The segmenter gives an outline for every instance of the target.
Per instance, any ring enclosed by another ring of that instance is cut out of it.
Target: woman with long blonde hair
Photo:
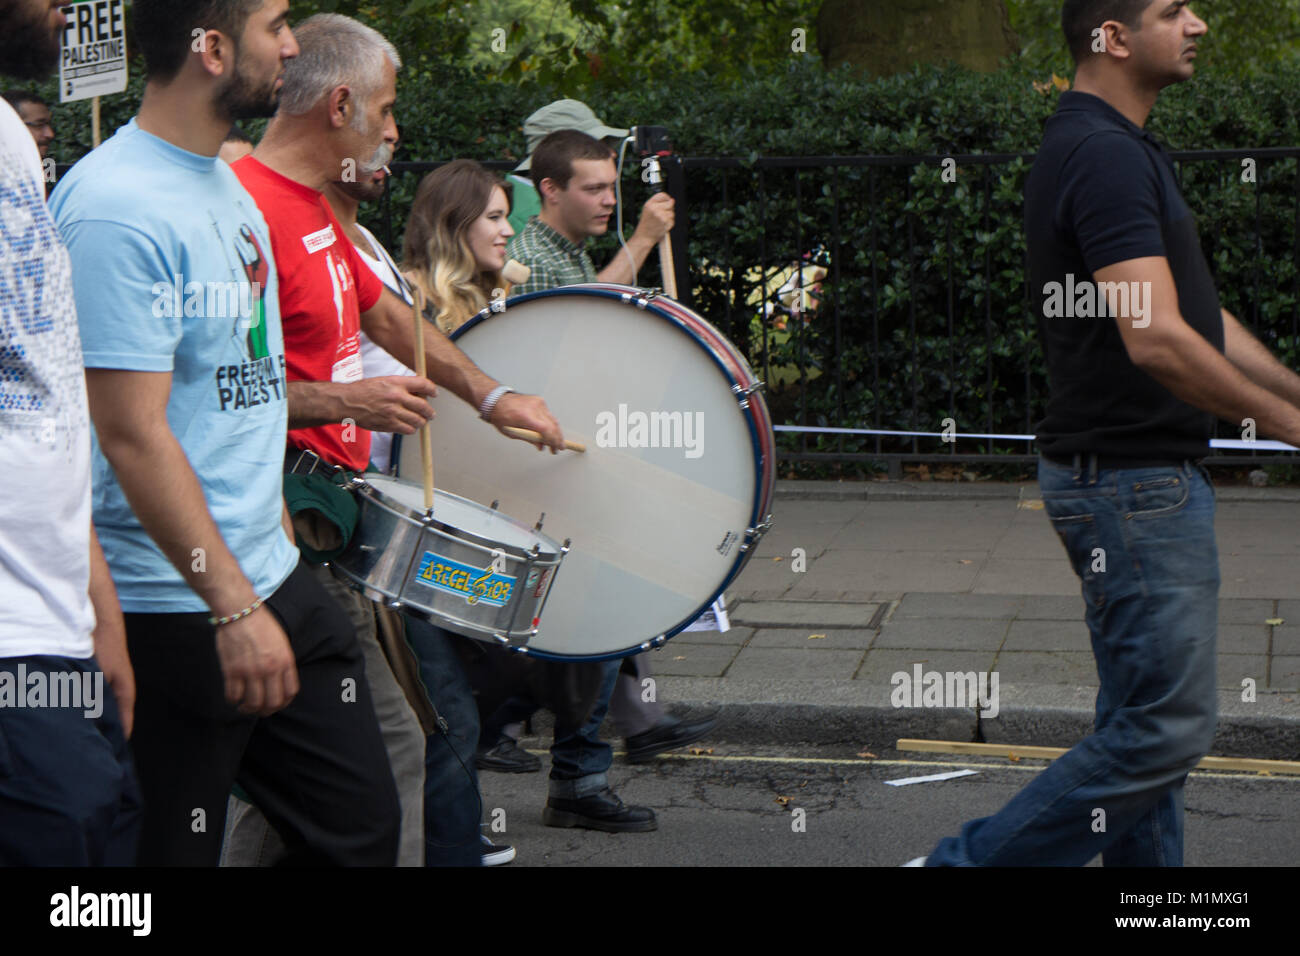
[[[456,160],[427,175],[418,187],[405,234],[402,270],[427,301],[424,315],[449,334],[489,304],[507,285],[500,273],[506,261],[506,242],[515,232],[506,219],[510,210],[510,185],[472,160]]]

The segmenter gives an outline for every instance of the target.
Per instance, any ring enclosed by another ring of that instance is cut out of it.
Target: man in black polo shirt
[[[1213,526],[1214,494],[1202,465],[1215,419],[1254,419],[1259,432],[1300,445],[1300,378],[1285,369],[1219,303],[1190,211],[1181,197],[1168,155],[1142,127],[1162,87],[1191,78],[1196,41],[1207,29],[1182,0],[1067,0],[1062,25],[1078,68],[1073,92],[1063,93],[1026,183],[1025,214],[1028,261],[1052,388],[1046,418],[1038,429],[1043,503],[1080,579],[1100,682],[1094,732],[1041,773],[997,814],[967,823],[916,865],[1082,865],[1100,853],[1106,866],[1181,866],[1185,775],[1211,749],[1216,723],[1215,651],[1219,573]]]

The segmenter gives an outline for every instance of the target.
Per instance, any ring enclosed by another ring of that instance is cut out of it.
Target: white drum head
[[[668,318],[611,297],[557,291],[509,303],[505,309],[461,330],[456,344],[487,373],[519,391],[542,395],[569,438],[586,444],[586,454],[540,452],[527,443],[506,438],[445,389],[435,399],[432,431],[436,486],[479,502],[499,501],[502,512],[531,526],[545,512],[543,532],[556,540],[571,539],[571,550],[559,571],[529,650],[547,656],[582,659],[622,656],[691,624],[738,571],[747,530],[753,521],[762,475],[751,421],[711,350]],[[402,444],[399,474],[407,478],[420,475],[418,440]]]
[[[550,551],[556,550],[551,544],[507,516],[490,510],[478,504],[447,493],[447,489],[437,488],[434,495],[434,518],[459,530],[525,551],[537,546]],[[365,474],[361,477],[388,499],[420,514],[424,512],[423,485],[406,480],[373,474]]]

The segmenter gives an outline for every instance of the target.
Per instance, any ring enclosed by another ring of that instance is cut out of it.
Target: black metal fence
[[[1023,181],[1033,154],[977,154],[946,156],[675,157],[667,181],[678,203],[678,296],[728,334],[767,383],[775,422],[800,431],[781,432],[782,458],[816,462],[885,462],[895,474],[903,461],[1030,463],[1033,444],[1023,439],[1042,416],[1047,384],[1025,273],[1022,216]],[[1225,300],[1268,346],[1294,364],[1300,356],[1300,148],[1173,152],[1182,191],[1198,217],[1205,254]],[[439,163],[394,163],[394,186],[381,211],[381,228],[391,246],[398,238],[416,178]],[[1212,464],[1293,463],[1293,452],[1216,451]],[[625,226],[630,230],[645,194],[632,176],[624,180]],[[1218,437],[1239,439],[1241,428],[1221,422]],[[648,263],[640,284],[658,284],[657,265]],[[788,288],[802,274],[808,301]],[[944,430],[968,437],[943,441]],[[504,172],[509,163],[487,163]]]

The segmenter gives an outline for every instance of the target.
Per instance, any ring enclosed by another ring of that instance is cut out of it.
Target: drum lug
[[[650,288],[648,289],[639,289],[634,293],[622,293],[620,296],[623,302],[632,304],[641,310],[645,310],[653,299],[663,294],[663,290],[658,288]]]
[[[773,516],[770,512],[757,526],[746,528],[745,533],[745,540],[739,549],[741,553],[748,551],[752,546],[757,544],[766,533],[771,530],[773,522]]]
[[[749,396],[765,388],[765,382],[758,380],[748,387],[742,387],[739,383],[732,385],[732,391],[737,397],[740,407],[747,410],[749,407]]]
[[[571,539],[566,538],[563,543],[561,547],[561,555],[566,554],[569,552],[571,544]]]

